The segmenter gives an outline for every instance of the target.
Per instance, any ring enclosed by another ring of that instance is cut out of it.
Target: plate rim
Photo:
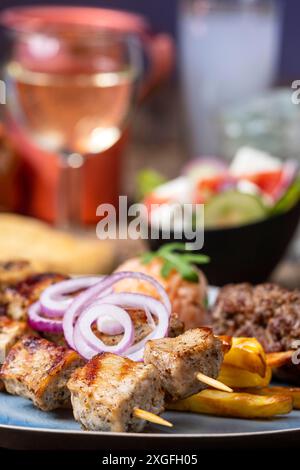
[[[0,424],[0,430],[8,429],[13,431],[30,432],[46,434],[50,433],[51,434],[85,436],[112,437],[118,438],[122,437],[133,438],[146,438],[151,439],[155,438],[164,439],[174,438],[187,439],[195,439],[212,438],[216,439],[250,437],[268,436],[276,434],[286,434],[298,432],[300,433],[300,427],[285,429],[278,429],[262,431],[256,431],[228,433],[192,433],[188,434],[184,433],[143,433],[121,432],[111,432],[107,431],[103,432],[99,431],[69,430],[49,428],[44,428],[24,426]]]

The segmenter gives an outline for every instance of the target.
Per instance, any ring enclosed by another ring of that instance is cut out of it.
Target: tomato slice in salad
[[[199,180],[196,185],[193,198],[193,202],[197,204],[197,203],[201,204],[206,202],[213,196],[220,192],[232,183],[227,174],[220,174],[214,176],[210,178]]]
[[[264,172],[252,175],[247,175],[246,179],[257,185],[261,191],[271,196],[276,194],[281,184],[283,172],[280,170],[278,171],[268,172]]]

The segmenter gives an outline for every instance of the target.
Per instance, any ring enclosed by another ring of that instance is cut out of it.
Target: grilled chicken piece
[[[14,285],[20,282],[29,276],[35,273],[33,266],[29,261],[25,260],[12,260],[10,261],[4,261],[0,262],[0,288],[2,291],[5,287]]]
[[[34,302],[38,300],[42,292],[49,286],[68,278],[64,275],[53,273],[43,273],[41,274],[37,274],[29,277],[12,287],[7,287],[0,296],[0,310],[10,317],[16,320],[26,320],[28,307]]]
[[[94,357],[82,368],[75,371],[68,383],[68,387],[71,393],[71,400],[75,419],[80,422],[83,428],[94,431],[135,432],[141,431],[145,425],[145,421],[134,417],[133,412],[136,407],[158,414],[162,412],[164,407],[164,395],[159,378],[158,371],[151,365],[146,365],[109,353],[105,353]]]
[[[217,378],[223,359],[222,341],[214,336],[210,328],[203,327],[186,331],[185,333],[175,338],[166,338],[148,341],[145,346],[144,357],[145,364],[151,364],[157,368],[159,372],[163,387],[166,392],[167,399],[172,400],[182,399],[199,392],[207,387],[204,383],[200,382],[196,377],[197,372],[201,372],[206,375],[213,378]]]
[[[8,393],[29,398],[39,409],[47,411],[62,407],[70,407],[70,394],[66,384],[72,373],[76,368],[81,366],[85,363],[76,352],[56,345],[44,339],[33,336],[25,336],[11,349],[1,369],[0,376]]]

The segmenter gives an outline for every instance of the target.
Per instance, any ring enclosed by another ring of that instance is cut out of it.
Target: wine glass
[[[120,138],[135,100],[138,81],[141,72],[142,54],[140,42],[137,36],[126,31],[77,22],[71,25],[58,20],[50,22],[45,21],[26,28],[9,28],[10,47],[4,70],[8,93],[7,101],[8,117],[24,131],[28,139],[39,148],[59,155],[60,173],[57,204],[57,225],[66,228],[74,228],[80,226],[80,207],[82,170],[86,159],[105,151],[114,145]]]

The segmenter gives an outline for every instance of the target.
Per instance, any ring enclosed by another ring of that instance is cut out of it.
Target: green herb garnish
[[[155,252],[147,252],[141,256],[141,260],[143,264],[148,264],[157,257],[163,260],[163,264],[160,273],[163,278],[167,278],[172,270],[176,270],[181,276],[184,279],[191,282],[198,282],[199,276],[195,265],[204,264],[208,263],[211,260],[208,256],[197,253],[193,253],[186,249],[185,243],[170,243],[161,247]]]

